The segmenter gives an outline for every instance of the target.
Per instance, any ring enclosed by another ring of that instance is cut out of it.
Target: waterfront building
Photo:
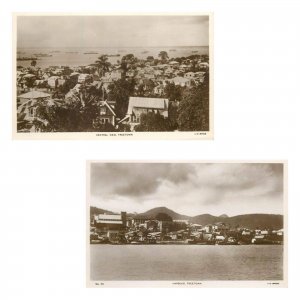
[[[104,235],[108,237],[110,239],[115,239],[118,235],[121,232],[125,231],[126,227],[126,212],[121,212],[121,214],[115,214],[117,215],[109,214],[104,214],[94,215],[94,217],[92,220],[92,225],[97,228],[95,229],[97,230],[99,235]]]

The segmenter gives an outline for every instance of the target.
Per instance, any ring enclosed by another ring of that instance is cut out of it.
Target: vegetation
[[[155,218],[156,220],[161,221],[168,221],[172,222],[173,221],[172,217],[165,213],[158,213]]]
[[[121,119],[125,117],[128,108],[128,104],[129,98],[134,92],[135,85],[134,80],[129,80],[121,79],[116,81],[112,84],[109,87],[108,100],[114,101],[116,102],[115,111],[117,117]]]
[[[201,85],[195,86],[189,90],[185,92],[182,100],[179,105],[178,112],[178,120],[179,130],[184,131],[209,131],[209,89],[208,74]]]
[[[139,125],[135,126],[135,131],[140,132],[140,131],[153,132],[157,132],[170,131],[171,127],[168,119],[158,113],[150,112],[151,113],[141,115],[141,121]]]
[[[168,53],[165,51],[160,51],[160,53],[158,55],[159,58],[161,59],[162,63],[166,63],[169,57],[168,58]]]
[[[35,67],[37,65],[37,61],[36,60],[32,60],[30,65],[33,67]]]
[[[106,55],[101,55],[95,63],[97,67],[97,69],[99,76],[104,76],[105,72],[109,71],[109,67],[112,65],[108,62],[108,56]]]

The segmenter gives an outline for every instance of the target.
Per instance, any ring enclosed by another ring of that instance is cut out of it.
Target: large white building
[[[119,234],[119,232],[126,229],[126,212],[121,212],[121,214],[104,214],[94,215],[92,222],[92,225],[96,227],[98,231],[104,234],[109,238],[112,238]]]
[[[120,122],[129,124],[133,130],[134,126],[139,125],[141,121],[141,115],[144,114],[148,114],[149,112],[158,113],[167,118],[168,116],[169,100],[165,98],[157,98],[137,97],[130,97],[129,100],[128,108],[126,116]]]

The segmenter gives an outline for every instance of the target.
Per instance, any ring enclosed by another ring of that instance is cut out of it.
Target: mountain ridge
[[[180,214],[166,207],[162,206],[153,208],[142,213],[136,214],[128,213],[128,216],[135,217],[148,217],[153,218],[159,213],[163,213],[167,214],[174,220],[187,220],[193,223],[199,224],[203,226],[220,222],[228,224],[233,228],[238,227],[243,227],[251,229],[261,228],[259,229],[267,228],[271,228],[277,230],[283,228],[283,215],[277,214],[263,214],[265,213],[246,214],[238,215],[230,217],[225,214],[218,216],[214,216],[210,214],[202,214],[194,216],[189,216]],[[97,208],[91,206],[91,214],[96,213],[112,213],[112,212]]]

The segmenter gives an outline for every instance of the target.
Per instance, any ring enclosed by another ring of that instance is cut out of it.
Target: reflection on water
[[[91,280],[283,280],[283,246],[273,245],[218,246],[199,245],[90,245],[90,269]]]

